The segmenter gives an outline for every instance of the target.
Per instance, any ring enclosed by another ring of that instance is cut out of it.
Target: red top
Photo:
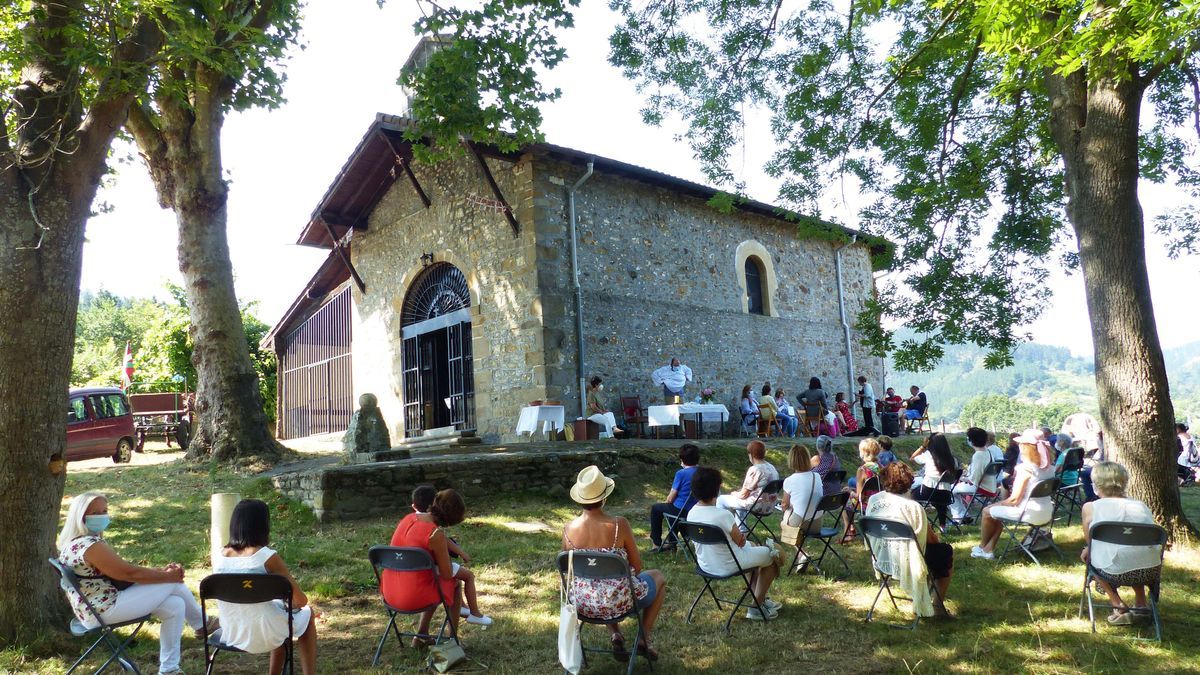
[[[382,592],[387,602],[395,608],[408,611],[420,609],[436,604],[440,601],[436,587],[430,583],[430,571],[404,572],[384,570],[382,574]],[[432,553],[429,541],[432,535],[438,528],[434,523],[425,521],[419,518],[415,512],[406,516],[398,523],[390,542],[390,546],[421,548]],[[453,604],[456,581],[452,579],[441,579],[442,592],[447,602]],[[435,561],[434,574],[438,574]]]

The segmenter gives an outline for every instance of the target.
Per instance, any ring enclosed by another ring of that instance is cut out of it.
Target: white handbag
[[[565,584],[560,590],[560,621],[558,643],[559,660],[564,670],[574,675],[581,671],[583,664],[583,654],[580,633],[581,622],[579,620],[575,606],[570,600],[567,593],[567,588],[573,588],[573,551],[569,551],[568,556],[568,567]]]

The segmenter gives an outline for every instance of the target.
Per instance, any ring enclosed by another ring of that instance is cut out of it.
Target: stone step
[[[425,438],[421,437],[409,439],[393,449],[404,449],[412,451],[424,451],[461,446],[477,446],[483,443],[481,438],[474,436],[452,436],[436,438]]]

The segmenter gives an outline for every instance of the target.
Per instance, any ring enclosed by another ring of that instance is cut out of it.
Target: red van
[[[134,446],[134,423],[129,401],[120,389],[109,387],[93,387],[70,390],[67,423],[66,461],[76,461],[109,456],[117,463],[128,463],[131,459]]]

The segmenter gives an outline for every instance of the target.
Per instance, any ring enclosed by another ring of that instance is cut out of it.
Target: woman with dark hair
[[[1181,486],[1195,481],[1197,470],[1200,466],[1200,452],[1197,448],[1195,441],[1190,435],[1188,426],[1183,423],[1176,423],[1175,427],[1179,444],[1180,451],[1177,460],[1177,473]]]
[[[270,539],[269,509],[264,501],[245,498],[236,505],[231,518],[229,541],[213,564],[213,573],[260,574],[274,574],[286,577],[292,586],[293,634],[296,638],[303,674],[312,675],[316,672],[316,643],[315,612],[278,553],[269,547]],[[270,673],[282,673],[286,650],[284,645],[288,632],[286,606],[280,601],[252,604],[240,604],[217,601],[221,619],[220,640],[245,652],[259,654],[270,651]]]
[[[834,411],[838,418],[841,429],[843,434],[849,434],[858,431],[859,427],[858,423],[849,404],[845,400],[845,395],[842,391],[835,394],[835,402]]]
[[[801,395],[800,400],[806,403],[813,404],[818,403],[827,410],[829,407],[826,393],[823,391],[821,381],[816,377],[811,377],[809,384],[809,388]]]
[[[923,473],[919,484],[912,485],[913,497],[918,500],[927,500],[934,490],[940,487],[947,490],[952,489],[953,483],[943,483],[942,478],[945,473],[952,471],[958,467],[958,461],[953,455],[947,438],[944,434],[934,433],[929,436],[926,442],[911,456],[912,460],[923,466]],[[936,505],[939,524],[944,527],[947,517],[947,505]]]
[[[745,385],[742,391],[740,403],[740,410],[743,426],[753,430],[756,426],[760,412],[757,404],[752,398],[750,385]]]
[[[917,554],[924,558],[924,565],[937,588],[937,599],[932,598],[927,580],[921,573],[921,566],[913,555],[912,541],[894,540],[869,542],[881,569],[888,570],[898,584],[913,600],[914,610],[918,616],[935,616],[953,618],[944,605],[953,569],[953,547],[940,542],[934,528],[929,527],[924,508],[907,496],[914,479],[912,472],[903,462],[894,462],[883,469],[881,476],[883,490],[870,498],[865,516],[897,521],[910,526],[916,536]]]
[[[659,570],[643,570],[641,557],[630,526],[625,518],[606,514],[604,504],[615,488],[615,482],[594,465],[580,471],[570,493],[571,499],[581,506],[583,512],[564,527],[562,538],[562,550],[590,551],[616,554],[627,559],[634,576],[632,590],[623,580],[574,578],[574,586],[568,591],[578,613],[593,619],[608,620],[625,614],[633,601],[643,610],[642,635],[636,650],[652,661],[659,656],[651,644],[651,635],[665,597],[666,579]],[[629,659],[624,637],[617,623],[608,624],[615,656],[620,662]]]
[[[591,378],[586,395],[588,419],[604,428],[599,434],[599,438],[612,438],[616,435],[625,433],[623,429],[619,428],[614,415],[608,408],[602,394],[604,388],[602,378],[595,376]]]

